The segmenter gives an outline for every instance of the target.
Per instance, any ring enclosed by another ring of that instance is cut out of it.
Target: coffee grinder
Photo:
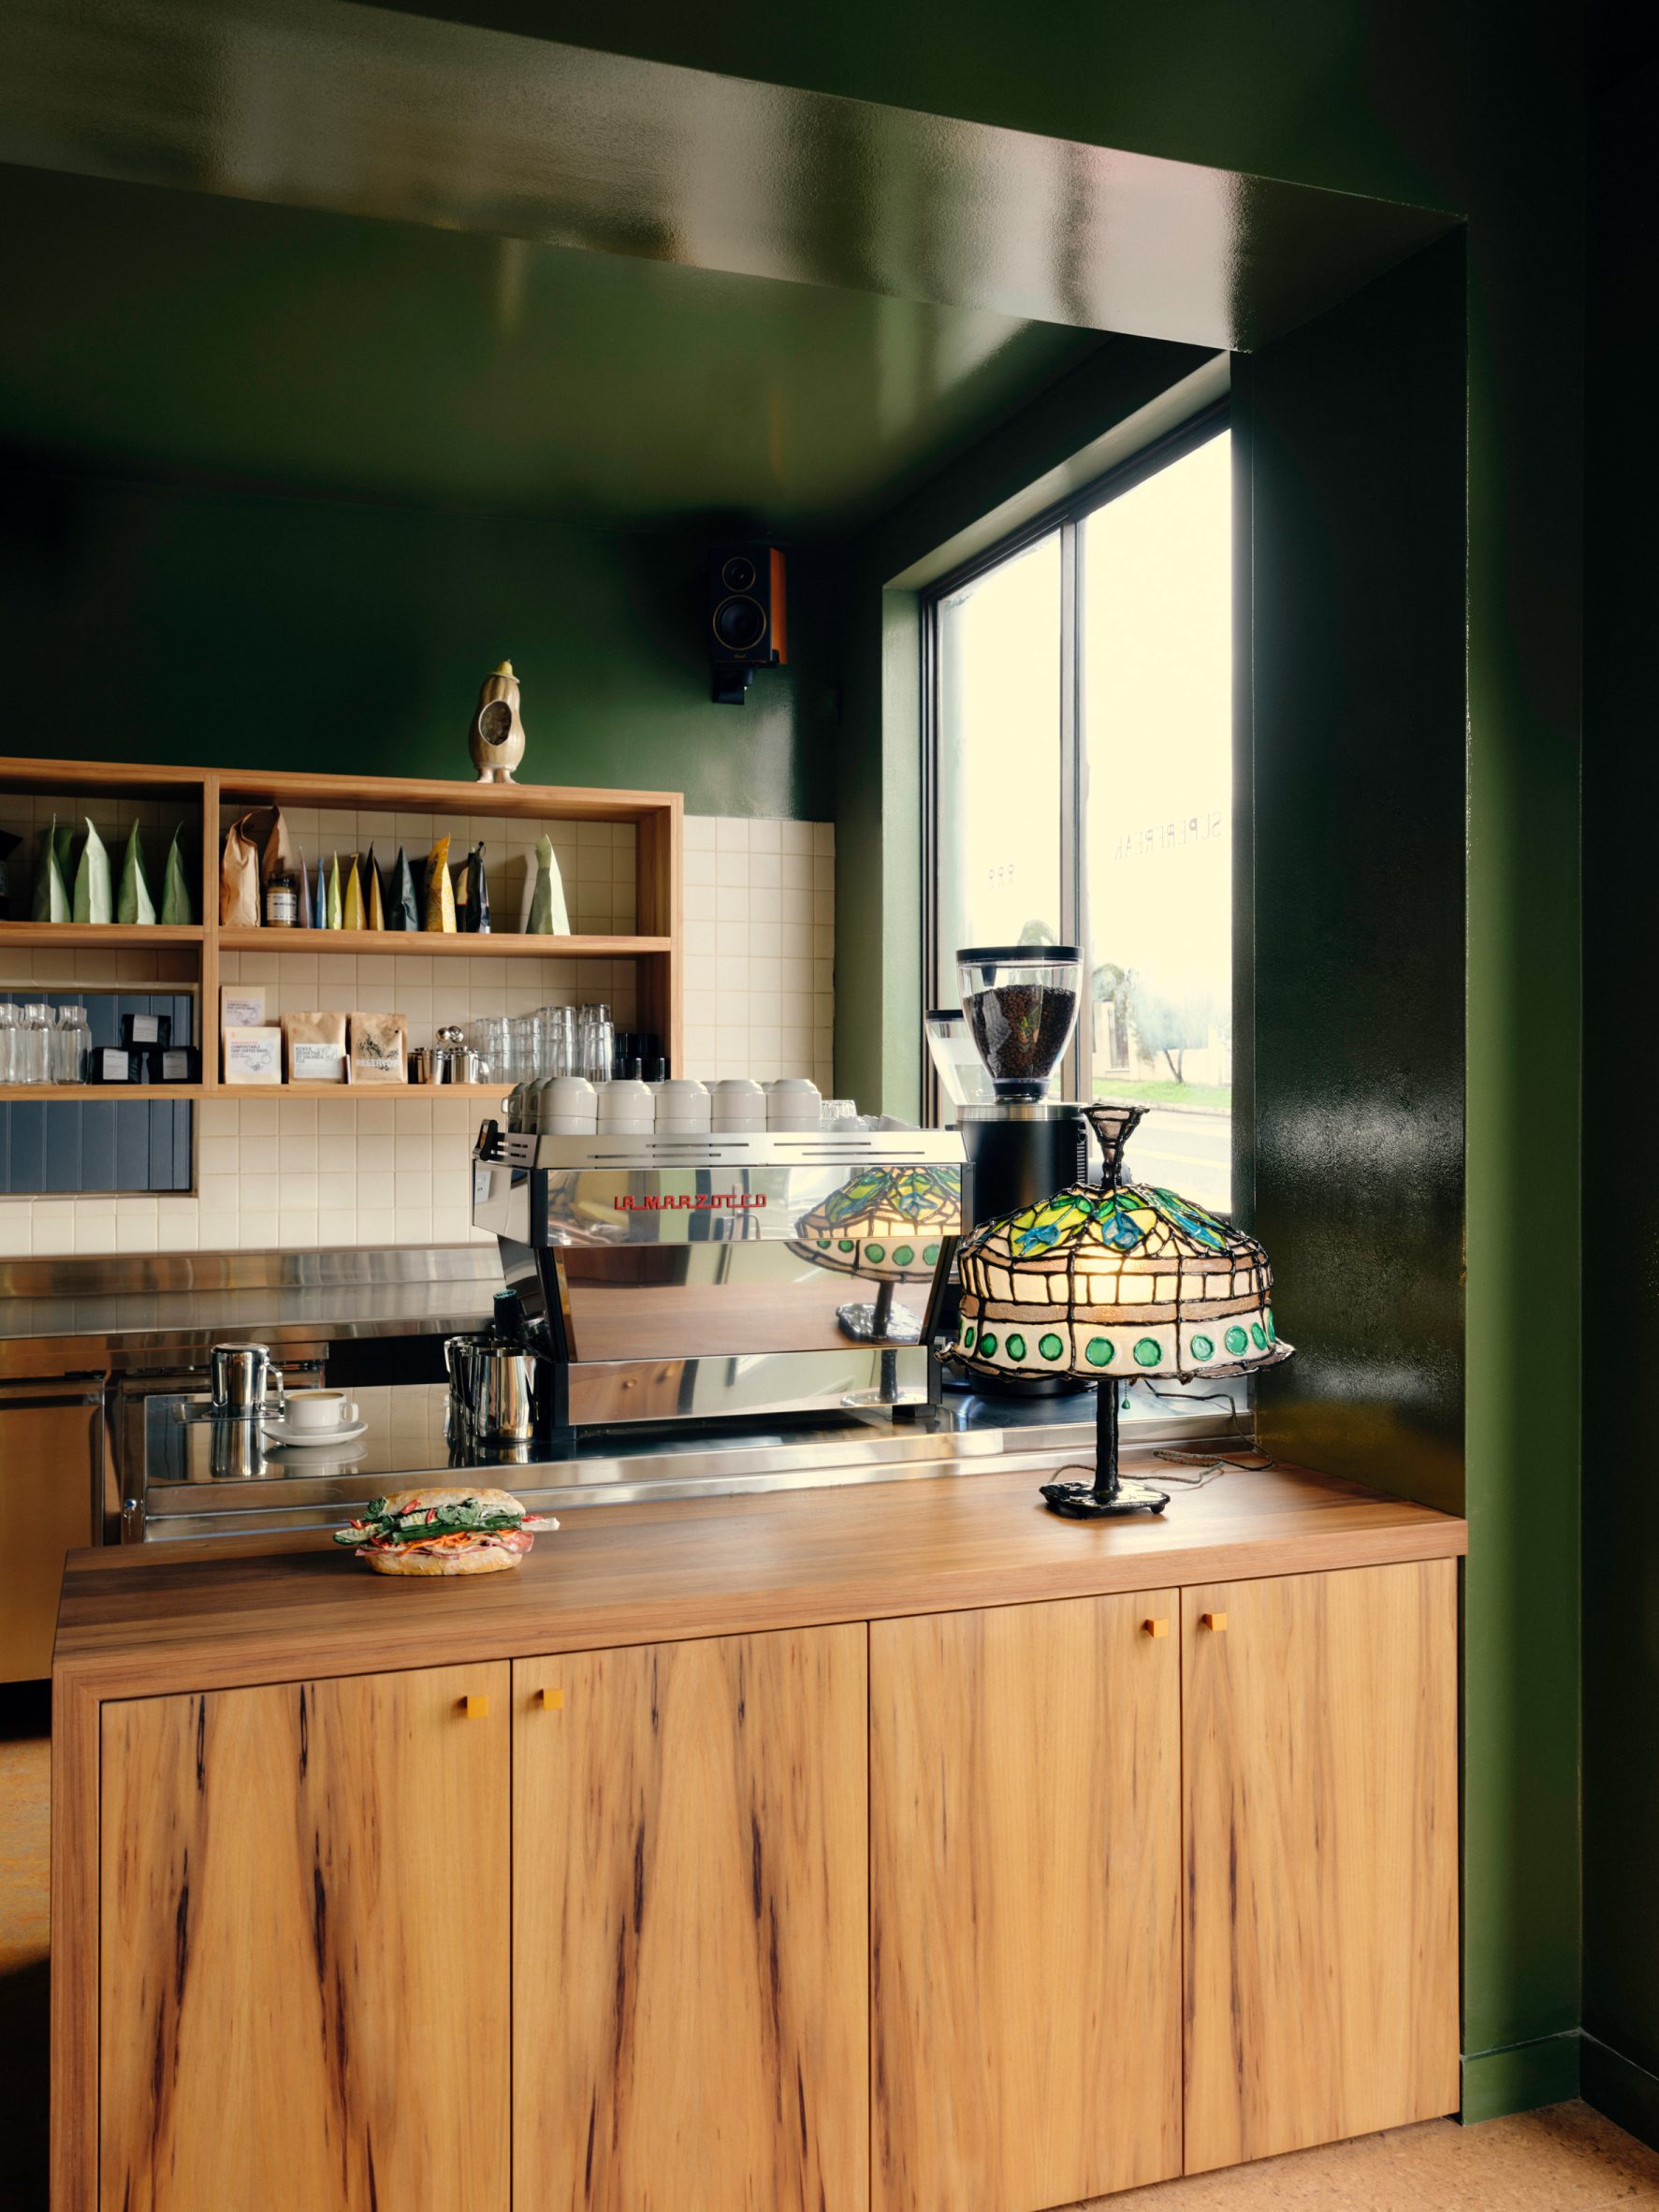
[[[1033,1205],[1086,1178],[1088,1131],[1082,1106],[1049,1099],[1049,1085],[1076,1027],[1083,975],[1081,952],[1073,945],[964,947],[957,955],[962,1009],[930,1011],[924,1022],[930,1053],[961,1134],[967,1158],[962,1204],[966,1228]],[[1071,1377],[975,1375],[974,1387],[985,1395],[1042,1396],[1067,1393],[1081,1387]]]

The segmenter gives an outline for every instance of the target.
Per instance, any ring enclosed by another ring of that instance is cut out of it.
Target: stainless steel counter
[[[201,1365],[212,1342],[248,1336],[273,1346],[366,1337],[451,1333],[483,1326],[502,1280],[497,1250],[480,1246],[327,1252],[139,1255],[11,1261],[0,1268],[0,1377],[104,1370],[119,1374],[135,1366],[182,1368]]]
[[[883,1413],[780,1428],[663,1431],[481,1449],[455,1437],[443,1385],[357,1391],[368,1433],[345,1447],[285,1449],[226,1436],[224,1424],[196,1419],[188,1399],[158,1396],[148,1401],[147,1480],[140,1517],[124,1531],[128,1540],[195,1540],[338,1526],[386,1490],[473,1479],[509,1489],[537,1510],[911,1479],[984,1468],[1050,1470],[1071,1461],[1091,1464],[1096,1430],[1092,1397],[1011,1402],[953,1396],[939,1413],[895,1424]],[[1144,1417],[1126,1420],[1126,1445],[1153,1444],[1178,1433],[1191,1442],[1194,1421]],[[1220,1413],[1208,1423],[1201,1444],[1236,1434],[1233,1419]]]

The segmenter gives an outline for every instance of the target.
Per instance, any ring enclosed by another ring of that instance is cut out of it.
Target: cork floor
[[[1102,2199],[1075,2212],[1602,2212],[1609,2206],[1659,2206],[1659,2158],[1580,2102],[1466,2128],[1443,2120]],[[49,1773],[44,1697],[35,1687],[0,1690],[0,2212],[46,2212],[48,1846]]]

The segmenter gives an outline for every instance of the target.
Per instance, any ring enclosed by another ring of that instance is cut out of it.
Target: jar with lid
[[[299,924],[299,880],[297,872],[280,866],[267,878],[264,890],[264,921],[267,927],[297,927]]]

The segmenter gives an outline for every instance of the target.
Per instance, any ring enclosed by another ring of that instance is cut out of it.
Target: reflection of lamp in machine
[[[1070,1374],[1099,1383],[1095,1481],[1041,1486],[1051,1511],[1088,1520],[1139,1510],[1162,1511],[1167,1493],[1120,1478],[1117,1468],[1119,1380],[1232,1376],[1278,1363],[1291,1353],[1275,1336],[1270,1303],[1272,1275],[1265,1253],[1254,1240],[1171,1191],[1122,1182],[1122,1148],[1145,1109],[1100,1104],[1085,1111],[1102,1151],[1104,1170],[1100,1185],[1074,1184],[1043,1201],[982,1224],[965,1240],[959,1258],[961,1294],[957,1337],[946,1355],[981,1375]]]
[[[945,1239],[957,1233],[960,1224],[958,1180],[954,1171],[881,1167],[861,1171],[800,1219],[789,1249],[816,1266],[877,1284],[874,1302],[840,1306],[836,1317],[844,1333],[856,1342],[913,1345],[921,1341],[922,1320],[895,1299],[895,1285],[931,1280]]]

